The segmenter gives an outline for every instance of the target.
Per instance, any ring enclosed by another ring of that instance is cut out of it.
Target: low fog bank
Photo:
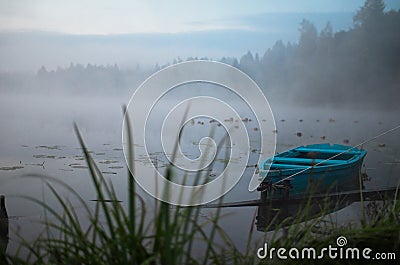
[[[367,0],[365,4],[353,17],[354,26],[346,31],[333,32],[332,25],[328,22],[320,33],[312,22],[304,19],[300,24],[298,42],[294,43],[278,41],[262,55],[250,51],[239,58],[233,57],[224,57],[217,60],[236,67],[251,76],[261,88],[273,106],[288,104],[302,106],[349,108],[373,108],[390,110],[399,108],[400,92],[400,36],[398,32],[400,25],[400,11],[385,11],[384,1],[374,0]],[[171,64],[187,60],[202,59],[209,60],[210,58],[189,57],[185,59],[179,58],[162,66],[138,66],[132,70],[116,65],[86,64],[72,63],[67,67],[59,67],[55,69],[48,69],[44,65],[34,73],[6,72],[0,73],[0,93],[81,95],[120,96],[128,99],[136,87],[153,73]]]

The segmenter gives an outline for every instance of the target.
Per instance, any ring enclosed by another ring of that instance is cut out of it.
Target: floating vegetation
[[[90,154],[93,154],[95,152],[88,150],[86,151]],[[82,150],[82,148],[74,148],[77,150]]]
[[[6,166],[4,167],[0,167],[0,170],[9,171],[20,169],[24,168],[24,166]]]
[[[115,148],[111,150],[118,151],[122,151],[124,149],[120,148]]]
[[[106,154],[103,152],[98,152],[100,153],[95,153],[95,155],[101,156]]]
[[[39,166],[44,168],[45,161],[41,162],[43,163],[37,163],[27,164],[30,165],[35,166]]]
[[[387,145],[384,143],[380,143],[379,142],[378,147],[385,147]]]
[[[120,169],[125,167],[122,166],[110,166],[107,168],[114,169]]]
[[[70,172],[74,170],[73,169],[69,169],[59,168],[60,171],[66,171]]]
[[[33,155],[34,158],[41,158],[56,159],[62,159],[67,158],[63,156],[47,155],[43,155],[39,154],[41,155]]]
[[[116,175],[117,173],[116,172],[106,171],[102,171],[103,174],[111,174]]]
[[[229,159],[220,158],[216,158],[215,161],[215,162],[224,163],[228,163],[229,161]]]
[[[119,163],[119,161],[115,160],[102,160],[104,161],[100,161],[99,163],[104,164],[108,164]]]
[[[335,122],[335,119],[331,118],[329,118],[329,122]]]
[[[26,148],[30,146],[26,145],[22,144],[24,145],[22,145],[20,146]]]
[[[82,156],[75,156],[74,159],[77,160],[84,160],[86,159]]]
[[[78,169],[87,169],[88,167],[87,166],[79,165],[72,165],[71,168]]]
[[[63,149],[61,148],[65,146],[59,146],[57,145],[53,146],[42,145],[34,147],[36,148],[40,148],[52,150],[61,150]]]

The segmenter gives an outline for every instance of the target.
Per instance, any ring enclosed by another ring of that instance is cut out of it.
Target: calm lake
[[[82,152],[73,129],[73,123],[76,122],[92,155],[106,178],[112,182],[121,200],[126,201],[127,187],[126,173],[127,169],[122,148],[122,105],[128,102],[130,98],[124,98],[101,96],[32,95],[3,94],[0,98],[0,185],[0,194],[6,195],[6,204],[10,221],[10,240],[8,248],[10,254],[18,246],[19,236],[29,240],[38,235],[41,227],[40,222],[44,220],[44,210],[19,195],[31,196],[53,204],[54,199],[41,179],[30,176],[35,174],[53,177],[70,185],[89,203],[96,198]],[[394,127],[400,124],[399,111],[385,111],[370,109],[366,106],[359,109],[327,107],[301,107],[273,102],[272,107],[277,129],[277,142],[276,151],[280,152],[301,145],[323,142],[345,144],[354,146]],[[364,170],[372,179],[364,185],[371,189],[391,187],[398,185],[400,169],[400,130],[396,130],[364,145],[367,155],[364,161]],[[250,156],[249,167],[239,182],[224,198],[224,202],[244,200],[259,199],[259,194],[247,190],[259,144],[258,125],[253,116],[246,107],[237,103],[239,114],[248,119],[245,124],[252,142],[252,152]],[[250,230],[252,219],[256,209],[251,207],[236,209],[223,209],[224,213],[230,213],[221,222],[240,250],[244,248],[243,233]],[[182,145],[183,152],[193,158],[199,155],[198,143],[200,139],[210,134],[212,120],[205,117],[198,117],[186,124]],[[165,167],[166,160],[159,145],[160,138],[156,136],[160,129],[155,127],[153,132],[154,140],[147,149],[159,168]],[[356,222],[361,214],[359,204],[353,204],[335,214],[337,222]],[[208,172],[210,177],[217,175],[223,168],[225,154],[221,153],[213,171]],[[164,113],[180,98],[172,97],[158,107]],[[215,137],[221,139],[225,131],[217,126]],[[150,118],[154,124],[160,124],[163,116],[155,116]],[[204,219],[211,214],[212,210],[205,209],[203,213]],[[60,193],[67,198],[71,195],[60,187]],[[255,238],[260,238],[262,233],[254,231]],[[146,162],[141,157],[137,157],[137,163]],[[145,198],[151,203],[151,196]]]

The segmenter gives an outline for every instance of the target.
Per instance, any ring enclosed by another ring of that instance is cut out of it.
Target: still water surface
[[[73,129],[73,122],[77,123],[94,159],[108,180],[112,181],[121,199],[125,201],[127,191],[126,166],[122,148],[121,132],[122,128],[122,113],[121,106],[128,100],[114,97],[86,97],[37,95],[23,96],[5,93],[0,99],[0,183],[0,193],[6,195],[7,208],[10,219],[10,240],[8,251],[12,252],[18,244],[17,234],[27,239],[33,239],[40,231],[39,222],[43,220],[43,209],[17,195],[25,195],[43,199],[52,204],[52,198],[48,190],[40,179],[26,176],[34,174],[51,176],[69,184],[88,202],[96,197],[90,182],[90,177]],[[354,146],[400,124],[399,111],[384,111],[367,109],[335,108],[303,108],[279,104],[275,102],[272,107],[276,123],[277,144],[276,151],[280,152],[301,145],[326,142],[346,144]],[[364,169],[371,179],[365,186],[372,189],[397,186],[400,170],[400,129],[362,146],[368,152],[364,162]],[[233,201],[257,199],[259,194],[247,190],[259,144],[258,124],[246,107],[240,107],[243,118],[249,118],[244,122],[252,142],[249,167],[237,185],[225,196],[224,201]],[[244,247],[243,232],[249,232],[255,208],[242,208],[240,209],[223,209],[230,215],[220,220],[240,250]],[[185,135],[182,140],[183,151],[191,158],[198,156],[198,142],[203,137],[209,135],[212,123],[209,118],[199,117],[185,125]],[[340,222],[356,221],[360,216],[359,207],[355,203],[334,216]],[[160,169],[165,168],[166,161],[156,140],[148,149]],[[210,179],[224,168],[224,153],[222,152],[212,171],[208,172]],[[216,138],[221,138],[225,132],[223,128],[217,127],[215,134]],[[204,219],[211,214],[211,210],[203,210]],[[62,195],[68,197],[68,192],[60,189]],[[169,104],[159,106],[160,109],[169,108]],[[154,123],[163,118],[152,117]],[[144,162],[137,156],[137,163]],[[158,131],[154,128],[155,140]],[[254,232],[259,238],[262,233]]]

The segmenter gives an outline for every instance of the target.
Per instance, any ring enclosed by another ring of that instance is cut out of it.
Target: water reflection
[[[271,231],[280,228],[286,227],[296,223],[304,222],[315,217],[324,215],[335,212],[346,207],[355,202],[361,201],[361,199],[365,202],[381,201],[385,198],[396,198],[397,188],[393,186],[393,188],[359,191],[356,190],[350,191],[329,193],[325,194],[323,193],[310,196],[296,196],[288,198],[278,199],[267,199],[267,192],[261,192],[261,197],[259,202],[255,202],[252,204],[248,204],[248,206],[258,206],[256,220],[256,226],[258,231]],[[233,202],[229,207],[235,207]]]

